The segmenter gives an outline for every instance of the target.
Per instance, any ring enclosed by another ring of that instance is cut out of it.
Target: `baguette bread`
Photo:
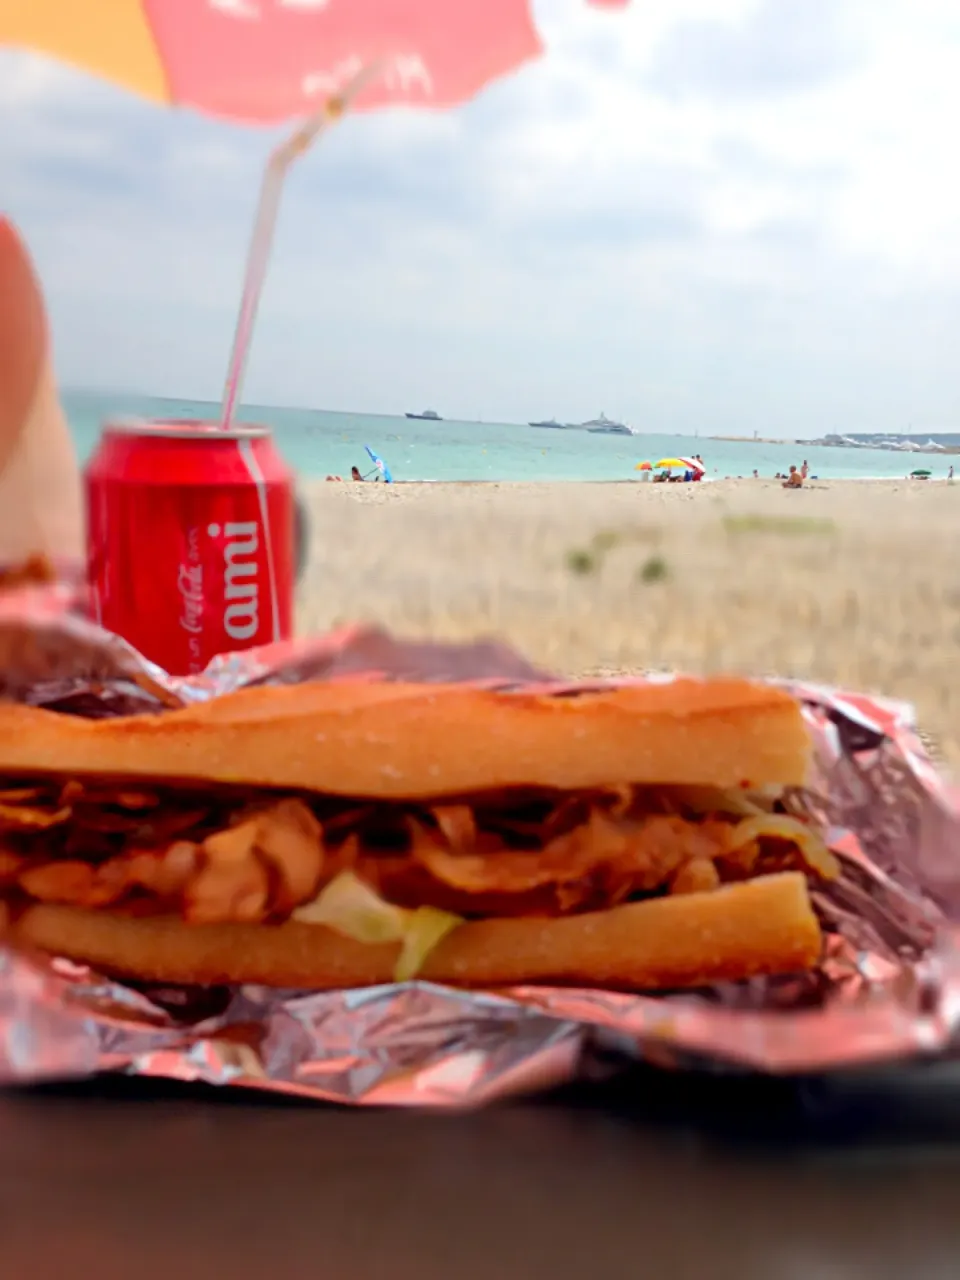
[[[562,919],[520,918],[470,921],[453,930],[428,954],[418,977],[466,989],[533,983],[649,990],[703,986],[717,981],[808,969],[820,955],[821,937],[802,873],[785,872],[703,893],[655,899]],[[25,911],[10,934],[16,943],[147,982],[215,984],[250,983],[283,988],[321,990],[371,986],[392,981],[400,944],[365,944],[320,925],[290,921],[274,927],[237,923],[192,926],[170,916],[131,918],[113,913],[44,904]]]
[[[175,712],[92,721],[23,706],[0,705],[0,895],[0,914],[12,943],[92,965],[105,972],[146,981],[207,984],[243,982],[316,990],[387,983],[400,971],[413,916],[441,929],[417,954],[418,977],[468,988],[539,982],[657,990],[809,968],[820,954],[821,936],[807,881],[834,874],[832,858],[814,832],[748,794],[804,785],[810,746],[798,704],[783,691],[740,680],[685,680],[554,696],[453,685],[352,682],[248,689]],[[331,921],[318,904],[343,875],[374,899],[374,915],[408,922],[388,935],[357,926],[357,903]]]
[[[0,774],[86,775],[295,789],[382,800],[436,797],[519,786],[574,790],[620,784],[683,784],[745,789],[804,784],[810,744],[795,702],[786,692],[740,680],[682,680],[659,684],[642,684],[560,698],[457,686],[353,682],[247,689],[174,712],[91,721],[18,705],[0,705]]]

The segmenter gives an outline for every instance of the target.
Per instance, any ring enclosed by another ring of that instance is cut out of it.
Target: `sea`
[[[247,405],[238,413],[238,421],[270,425],[284,458],[301,476],[348,475],[353,464],[366,474],[373,468],[367,446],[384,460],[396,481],[605,481],[637,479],[637,464],[696,453],[702,456],[709,479],[750,477],[755,469],[768,478],[808,460],[811,474],[823,478],[901,478],[914,468],[929,467],[935,476],[945,476],[952,457],[775,442],[711,438],[708,426],[700,435],[681,436],[642,432],[631,437],[503,423],[446,420],[435,422],[385,415]],[[93,451],[102,422],[112,418],[217,419],[219,406],[212,402],[180,400],[118,392],[68,391],[63,396],[68,420],[82,460]]]

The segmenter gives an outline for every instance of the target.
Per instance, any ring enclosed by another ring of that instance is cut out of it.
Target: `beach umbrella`
[[[933,473],[927,469],[917,469],[910,473],[911,477],[922,478],[929,478]]]
[[[703,473],[705,469],[704,465],[695,459],[681,457],[663,458],[655,464],[656,469],[667,469],[677,467],[697,471]]]
[[[642,461],[635,465],[635,470],[640,471],[648,471],[652,470],[652,464],[648,461]]]
[[[366,451],[383,477],[385,483],[392,483],[393,479],[391,471],[385,462],[369,445],[365,445]]]
[[[527,0],[0,0],[0,42],[42,52],[91,72],[157,103],[191,108],[211,115],[245,123],[274,124],[311,115],[329,98],[343,92],[364,68],[381,68],[351,95],[354,110],[401,104],[446,108],[466,102],[488,84],[541,54],[542,46]],[[624,7],[628,0],[584,0],[599,7]]]
[[[703,463],[694,458],[681,457],[679,461],[686,468],[701,473],[705,473],[706,469]]]
[[[300,117],[303,121],[272,153],[264,176],[223,400],[222,421],[228,426],[238,401],[249,343],[266,268],[283,184],[288,167],[344,112],[396,105],[449,108],[469,100],[485,86],[539,55],[543,48],[527,0],[0,0],[0,43],[39,51],[87,70],[157,103],[180,106],[245,123],[270,124]],[[600,8],[623,8],[629,0],[584,0]]]

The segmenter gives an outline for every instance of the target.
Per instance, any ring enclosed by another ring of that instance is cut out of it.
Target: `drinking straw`
[[[221,407],[221,428],[229,429],[239,402],[251,339],[270,255],[281,197],[288,170],[345,112],[356,98],[383,70],[379,62],[363,68],[338,93],[331,95],[315,113],[299,125],[291,135],[273,149],[265,170],[246,265],[241,299]]]

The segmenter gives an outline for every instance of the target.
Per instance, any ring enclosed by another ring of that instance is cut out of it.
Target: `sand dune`
[[[915,482],[821,482],[794,494],[772,481],[739,481],[700,485],[605,484],[359,485],[318,482],[306,486],[312,518],[311,560],[298,603],[300,627],[323,628],[344,621],[373,620],[405,634],[460,638],[496,632],[542,665],[574,674],[661,668],[794,675],[905,698],[916,705],[922,728],[935,738],[955,772],[960,765],[960,686],[955,663],[960,652],[960,485]]]

